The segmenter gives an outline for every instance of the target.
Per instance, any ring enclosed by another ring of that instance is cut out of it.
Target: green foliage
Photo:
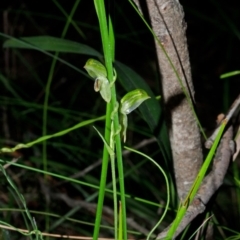
[[[58,38],[50,36],[38,36],[34,37],[24,37],[20,39],[12,38],[11,38],[7,41],[4,42],[3,47],[6,48],[16,48],[29,49],[41,51],[60,52],[79,54],[84,54],[89,56],[102,57],[102,55],[97,51],[91,47],[87,45],[65,39]]]
[[[129,114],[134,110],[140,106],[143,102],[150,98],[144,90],[140,89],[136,89],[129,92],[123,96],[120,102],[121,123],[121,126],[123,134],[123,141],[126,142],[126,134],[128,125],[128,121],[127,116]]]

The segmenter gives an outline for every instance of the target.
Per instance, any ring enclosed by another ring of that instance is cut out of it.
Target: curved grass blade
[[[142,156],[146,158],[152,162],[160,171],[163,175],[166,183],[167,195],[166,205],[161,217],[157,223],[152,229],[149,233],[147,237],[147,240],[149,240],[152,234],[155,230],[160,224],[166,215],[167,212],[169,207],[170,201],[170,192],[169,181],[167,176],[165,172],[162,168],[155,160],[143,153],[131,148],[125,146],[125,149],[129,150]]]
[[[66,134],[81,127],[88,125],[96,121],[104,120],[105,118],[105,116],[103,116],[101,117],[89,120],[84,121],[77,124],[72,127],[69,128],[62,131],[58,132],[54,134],[48,135],[43,136],[31,142],[24,144],[21,143],[12,148],[4,148],[0,149],[0,152],[13,152],[19,149],[23,148],[27,148],[31,147],[36,144],[47,140],[51,138],[58,137]]]
[[[219,143],[223,134],[227,122],[225,119],[222,123],[218,133],[208,154],[196,178],[189,192],[184,201],[180,207],[179,211],[178,211],[174,221],[169,230],[165,239],[173,239],[174,234],[183,218],[186,212],[188,207],[192,202],[202,182],[205,175],[217,149]]]

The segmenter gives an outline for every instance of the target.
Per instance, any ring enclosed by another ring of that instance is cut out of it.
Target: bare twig
[[[218,126],[215,130],[211,136],[212,137],[209,137],[205,143],[205,147],[209,149],[210,149],[220,129],[220,128],[222,121],[226,121],[226,123],[230,120],[237,110],[239,108],[240,104],[240,95],[239,95],[230,108],[227,114],[223,120],[222,118],[222,120],[218,125]]]
[[[54,199],[59,199],[65,202],[68,206],[73,208],[78,206],[82,207],[90,212],[95,213],[96,209],[96,204],[87,202],[82,200],[76,200],[72,199],[68,196],[66,194],[60,193],[51,193],[51,197]],[[129,218],[127,220],[128,225],[134,229],[146,235],[147,235],[149,231],[145,228],[139,224],[134,221],[133,219]],[[103,209],[103,219],[105,214],[112,216],[112,220],[113,219],[114,213],[112,209],[106,206],[104,206]]]
[[[52,238],[66,239],[85,240],[90,240],[94,239],[92,237],[80,236],[67,235],[57,234],[48,233],[36,231],[37,232],[31,231],[31,234],[28,229],[22,229],[13,227],[0,224],[0,228],[3,229],[19,232],[24,233],[28,233],[32,235],[38,235],[39,238],[39,235],[43,236],[54,237]],[[113,240],[115,239],[109,238],[98,238],[98,240]],[[133,239],[128,239],[131,240],[135,240]]]
[[[15,158],[8,163],[3,166],[4,169],[7,169],[10,165],[11,167],[11,164],[16,162],[20,159],[19,158]]]

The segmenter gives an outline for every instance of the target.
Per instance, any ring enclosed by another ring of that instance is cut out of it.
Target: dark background
[[[213,115],[213,119],[220,111],[226,111],[229,106],[238,94],[239,77],[238,76],[223,80],[219,80],[219,76],[223,73],[239,69],[239,26],[238,1],[181,1],[185,11],[185,18],[188,26],[187,31],[187,35],[192,71],[196,92],[196,99],[198,103],[200,116],[203,118],[203,124],[207,124],[210,121],[206,115]],[[146,79],[153,88],[156,81],[155,49],[151,35],[130,5],[127,1],[110,1],[106,3],[112,13],[114,26],[116,35],[116,59],[130,66]],[[8,34],[15,37],[45,35],[60,37],[65,21],[63,16],[52,0],[46,3],[38,1],[5,1],[1,4],[2,16],[4,11],[7,16],[8,22]],[[74,16],[74,20],[78,22],[80,28],[84,34],[84,38],[80,36],[73,27],[70,27],[65,38],[86,44],[100,51],[101,51],[101,45],[96,16],[94,10],[92,1],[81,1],[77,11]],[[37,52],[23,51],[22,53],[24,57],[29,63],[33,65],[42,79],[46,78],[48,74],[50,59]],[[21,86],[26,84],[31,91],[25,94],[31,96],[40,94],[31,90],[35,87],[31,80],[31,76],[25,68],[17,63],[12,72],[17,72],[17,83]],[[79,78],[78,74],[67,67],[62,65],[57,70],[54,77],[63,80],[66,78]],[[67,99],[75,87],[72,82],[68,87],[59,87],[56,94],[58,98],[65,97]],[[86,56],[73,55],[67,54],[64,58],[78,66],[82,66],[85,62]],[[61,1],[61,4],[66,12],[70,11],[72,4],[67,1]],[[2,54],[1,71],[4,72],[4,59]],[[5,24],[3,21],[1,30],[3,33]],[[204,112],[205,117],[202,117],[202,112]]]

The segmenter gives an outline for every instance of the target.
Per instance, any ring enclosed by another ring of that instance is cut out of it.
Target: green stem
[[[127,234],[126,209],[125,193],[124,176],[123,164],[122,157],[122,149],[120,135],[118,134],[115,139],[116,143],[117,160],[119,179],[120,190],[121,204],[122,225],[123,235],[123,239],[126,240],[127,240]],[[119,124],[118,116],[113,120],[115,120],[114,122],[115,126],[118,126]]]
[[[118,213],[117,196],[117,192],[116,181],[115,164],[115,153],[112,157],[111,155],[111,163],[112,177],[113,193],[114,209],[114,235],[115,239],[117,239],[118,233]]]
[[[100,186],[98,200],[96,215],[95,223],[94,228],[93,236],[93,240],[98,240],[99,231],[100,227],[102,211],[104,198],[106,182],[107,173],[108,165],[108,156],[109,156],[107,148],[104,143],[103,155],[102,159],[102,168],[101,173]],[[111,119],[110,117],[112,109],[110,104],[107,104],[107,108],[106,115],[107,116],[109,117],[106,117],[105,128],[105,136],[104,134],[105,139],[110,139],[110,131],[109,131],[111,123]]]
[[[115,46],[114,41],[114,37],[112,25],[110,15],[109,18],[109,23],[108,25],[105,11],[104,0],[94,0],[94,2],[99,21],[102,41],[103,45],[105,64],[107,71],[107,77],[110,82],[113,82],[113,69],[112,64],[114,57]],[[116,145],[117,157],[119,176],[122,207],[123,230],[124,234],[124,239],[127,240],[126,214],[125,196],[124,185],[124,178],[122,162],[122,148],[121,144],[120,135],[115,136]],[[107,142],[110,142],[110,137],[109,133],[107,129],[110,129],[110,117],[111,112],[114,108],[116,103],[116,94],[115,85],[111,89],[111,111],[107,111],[106,120],[109,124],[106,124],[105,133],[105,138]],[[118,115],[116,113],[114,116],[114,129],[119,129],[120,124],[119,123]],[[97,240],[98,237],[99,225],[94,227],[94,237],[93,235],[94,240]],[[100,209],[98,213],[99,214],[96,218],[100,218]],[[102,202],[98,201],[98,205],[102,205]],[[100,219],[99,222],[95,222],[100,225]],[[102,206],[98,206],[99,210]],[[117,227],[116,223],[114,227],[118,228]],[[105,152],[107,151],[104,146]],[[110,109],[109,103],[108,106]],[[113,165],[112,168],[113,171]]]
[[[43,136],[47,135],[47,126],[48,110],[48,106],[50,91],[52,81],[53,77],[54,70],[56,65],[57,58],[59,54],[60,53],[56,52],[55,56],[52,62],[45,91],[44,105],[43,108],[43,129],[42,134]],[[69,27],[69,25],[75,12],[80,1],[81,0],[76,0],[78,1],[75,1],[74,5],[70,13],[66,23],[62,32],[61,37],[64,38]],[[44,141],[42,147],[43,163],[43,167],[44,171],[47,171],[47,141]],[[46,220],[46,230],[48,230],[49,226],[49,218],[47,215]],[[46,211],[48,211],[48,206],[46,206]]]

